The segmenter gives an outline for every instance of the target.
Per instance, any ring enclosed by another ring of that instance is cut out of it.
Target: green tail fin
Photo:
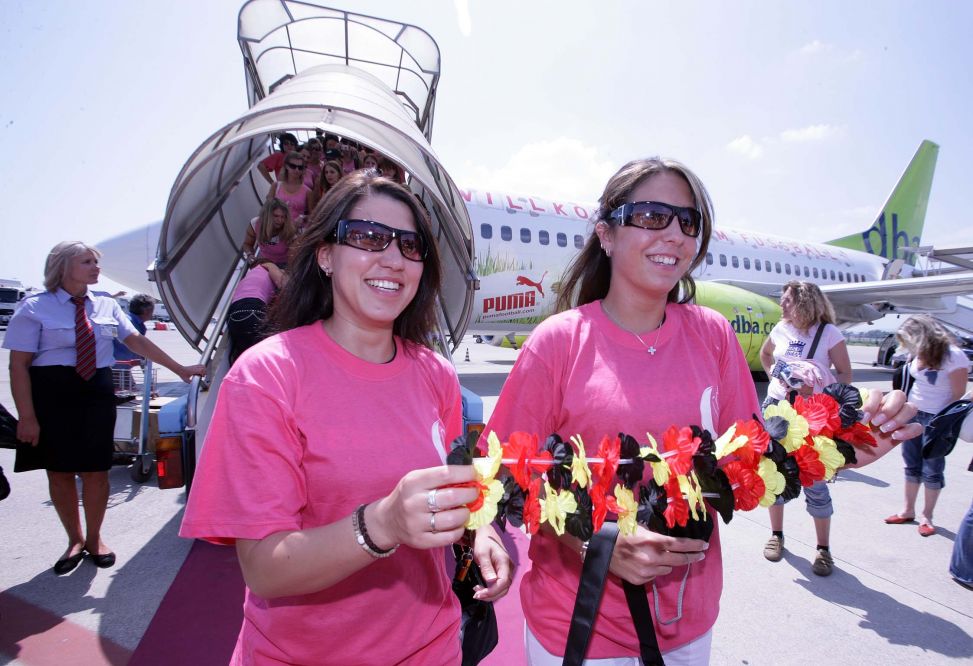
[[[915,264],[916,256],[901,249],[920,244],[924,222],[939,146],[928,140],[924,140],[900,178],[874,223],[867,230],[827,242],[832,245],[867,252],[890,260],[900,258],[911,264]]]

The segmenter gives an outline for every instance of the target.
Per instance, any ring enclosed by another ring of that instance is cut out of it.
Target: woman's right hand
[[[638,525],[636,534],[630,536],[618,535],[610,565],[610,572],[622,579],[636,585],[643,585],[658,576],[668,575],[673,569],[704,559],[708,543],[701,540],[661,535]]]
[[[465,505],[474,501],[479,491],[472,488],[444,487],[475,480],[475,471],[471,465],[450,465],[409,472],[401,479],[392,493],[366,508],[365,521],[370,537],[379,548],[386,549],[400,543],[420,550],[446,546],[459,540],[462,536],[470,513]],[[432,490],[436,490],[434,498],[437,511],[430,511],[429,501]]]
[[[40,427],[36,417],[21,418],[18,422],[17,429],[17,439],[22,442],[28,443],[33,446],[37,446],[39,442]]]

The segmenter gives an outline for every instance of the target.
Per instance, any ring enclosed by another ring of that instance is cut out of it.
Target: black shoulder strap
[[[582,666],[593,632],[593,625],[599,609],[618,531],[617,523],[605,522],[600,530],[594,534],[590,541],[586,552],[564,655],[562,666]]]
[[[818,327],[814,338],[810,347],[806,358],[812,361],[826,324],[824,322],[820,322]]]

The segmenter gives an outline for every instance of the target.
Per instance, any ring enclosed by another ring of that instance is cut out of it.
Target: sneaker
[[[819,576],[829,576],[833,571],[834,566],[832,556],[830,551],[819,549],[812,565],[812,569],[813,573]]]
[[[773,534],[772,537],[766,542],[763,553],[765,558],[770,561],[775,562],[780,561],[783,556],[783,552],[784,538]]]

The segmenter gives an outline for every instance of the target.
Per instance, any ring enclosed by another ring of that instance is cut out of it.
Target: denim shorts
[[[944,473],[946,461],[944,457],[929,459],[922,459],[922,435],[901,443],[901,450],[905,465],[905,478],[907,482],[918,484],[922,483],[928,489],[940,489],[945,486]],[[921,423],[925,429],[936,414],[919,411],[912,422]]]

